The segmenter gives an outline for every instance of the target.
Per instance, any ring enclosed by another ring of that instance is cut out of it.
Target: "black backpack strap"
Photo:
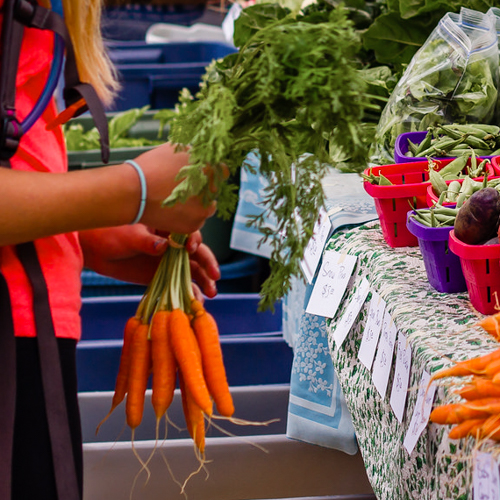
[[[29,279],[32,289],[35,322],[40,358],[42,382],[46,406],[57,491],[59,500],[80,500],[79,488],[75,466],[62,374],[58,349],[51,312],[46,282],[39,261],[34,243],[29,242],[16,246],[17,254]]]
[[[16,78],[20,52],[24,30],[24,26],[14,18],[15,0],[5,0],[4,2],[1,40],[2,44],[2,52],[0,68],[0,161],[1,165],[7,165],[7,161],[14,155],[17,150],[22,133],[22,127],[16,117],[15,99],[16,95]]]
[[[0,273],[0,409],[0,499],[11,499],[12,460],[16,395],[16,350],[11,305],[8,287],[5,278]]]

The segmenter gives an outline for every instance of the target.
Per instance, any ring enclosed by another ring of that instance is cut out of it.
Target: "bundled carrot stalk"
[[[187,236],[171,235],[171,244],[167,250],[153,279],[140,302],[136,314],[126,323],[120,364],[110,411],[99,426],[103,423],[118,405],[126,398],[125,408],[127,423],[133,432],[141,424],[144,408],[145,394],[150,375],[152,379],[152,403],[157,421],[157,433],[159,424],[172,402],[178,379],[181,392],[186,426],[199,452],[203,455],[205,446],[205,418],[213,416],[213,402],[221,416],[230,418],[235,411],[225,372],[216,321],[204,308],[203,304],[193,296],[189,257],[184,247]]]
[[[440,370],[432,376],[431,381],[451,377],[470,377],[469,381],[457,391],[464,401],[456,403],[441,405],[434,408],[430,415],[430,421],[439,424],[452,426],[448,436],[453,439],[457,439],[471,436],[477,439],[491,439],[500,441],[500,348],[488,354],[457,363],[451,367]]]

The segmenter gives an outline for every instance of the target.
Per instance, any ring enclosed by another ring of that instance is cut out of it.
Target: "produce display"
[[[423,140],[416,145],[408,138],[408,151],[405,156],[412,157],[434,157],[459,156],[463,154],[465,150],[473,149],[475,156],[495,156],[500,154],[500,127],[495,125],[481,124],[454,124],[446,125],[438,124],[434,127],[429,127]]]
[[[461,402],[440,405],[434,408],[430,415],[430,421],[434,423],[451,426],[449,433],[450,439],[458,439],[470,436],[479,441],[490,439],[500,442],[500,348],[489,354],[457,363],[451,367],[440,370],[432,376],[431,381],[455,377],[463,378],[467,377],[465,384],[459,384],[456,393],[462,398]],[[490,331],[499,340],[498,316],[496,315],[484,319],[477,324]]]

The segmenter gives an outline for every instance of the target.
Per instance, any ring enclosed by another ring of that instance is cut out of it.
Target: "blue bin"
[[[213,314],[219,326],[221,343],[228,380],[231,386],[238,386],[272,384],[288,384],[290,380],[293,352],[282,336],[282,313],[281,302],[277,303],[274,311],[257,312],[259,298],[258,294],[221,294],[213,299],[206,299],[205,308]],[[113,390],[118,369],[122,345],[123,330],[126,320],[135,313],[140,296],[125,296],[123,297],[96,297],[83,299],[82,314],[82,338],[77,347],[77,367],[80,392]]]
[[[168,23],[182,25],[190,25],[204,15],[206,8],[204,3],[184,3],[160,5],[144,4],[132,4],[125,5],[106,7],[103,12],[101,22],[101,30],[105,39],[110,40],[120,40],[127,41],[134,40],[141,41],[145,40],[147,30],[152,24],[159,23]]]
[[[108,42],[107,49],[109,56],[115,64],[122,87],[113,106],[113,111],[120,111],[148,105],[153,109],[173,108],[178,101],[179,93],[183,88],[188,88],[194,95],[199,89],[199,85],[206,68],[212,60],[222,58],[229,54],[236,52],[236,48],[232,45],[219,42],[182,42],[159,44],[151,44],[131,41],[133,42]]]

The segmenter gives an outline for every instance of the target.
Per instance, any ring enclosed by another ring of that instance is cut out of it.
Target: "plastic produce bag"
[[[460,14],[448,13],[443,17],[424,44],[415,55],[392,93],[382,113],[377,129],[375,142],[371,152],[371,161],[376,164],[393,163],[394,144],[398,135],[405,132],[422,131],[437,123],[489,123],[494,118],[498,91],[499,69],[499,55],[496,25],[497,17],[492,10],[484,14],[474,10],[462,8]]]

